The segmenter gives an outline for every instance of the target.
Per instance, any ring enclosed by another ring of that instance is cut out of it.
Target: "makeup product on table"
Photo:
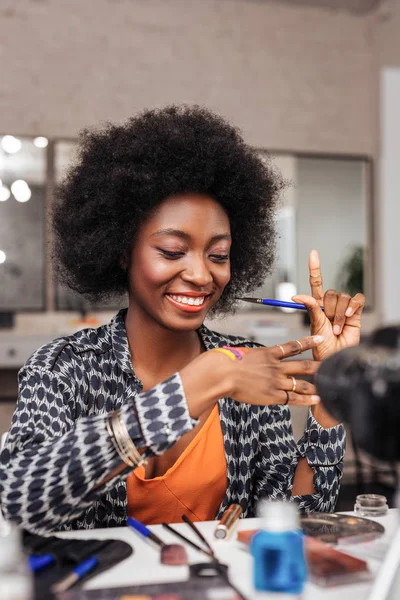
[[[354,510],[356,514],[362,517],[378,517],[386,515],[388,511],[388,506],[386,497],[382,495],[374,494],[363,494],[357,496],[355,501]]]
[[[213,554],[212,554],[207,550],[204,549],[194,542],[185,536],[168,524],[166,523],[162,523],[162,526],[171,533],[192,547],[202,553],[211,558],[213,558]]]
[[[50,536],[44,537],[24,531],[23,536],[25,554],[29,555],[29,561],[34,581],[35,592],[33,597],[43,600],[54,600],[54,594],[50,591],[53,585],[60,584],[67,576],[71,576],[61,589],[66,589],[67,585],[80,588],[83,583],[105,571],[132,555],[134,551],[133,547],[128,543],[118,540],[87,539],[61,538]],[[63,594],[72,593],[69,591],[57,593],[57,599]],[[97,563],[93,560],[86,564],[87,559],[96,559]],[[78,573],[71,573],[78,566]],[[4,598],[0,592],[0,599]]]
[[[188,565],[188,558],[186,550],[181,544],[166,544],[147,527],[132,517],[127,518],[127,525],[139,534],[144,538],[152,542],[160,548],[161,552],[161,563],[165,565],[174,566]]]
[[[302,304],[293,302],[279,300],[267,298],[255,298],[245,297],[236,299],[246,302],[259,304],[276,307],[284,308],[288,308],[302,310],[307,310],[306,306]],[[321,306],[321,310],[325,310],[323,306]]]
[[[46,554],[44,555],[30,555],[28,561],[29,566],[32,572],[38,572],[47,567],[53,564],[55,560],[54,556],[50,554]]]
[[[255,589],[262,592],[274,592],[296,594],[300,594],[303,590],[307,574],[302,532],[301,532],[297,505],[292,502],[264,501],[259,504],[259,512],[262,519],[262,529],[251,539],[250,551],[254,559],[253,568],[253,581]]]
[[[323,513],[316,512],[302,515],[301,520],[301,526],[305,535],[316,538],[326,543],[333,544],[352,544],[369,541],[382,536],[385,530],[382,525],[372,520],[343,514],[333,513]]]
[[[89,573],[96,569],[98,562],[97,558],[93,556],[85,560],[72,569],[71,572],[59,581],[51,586],[51,591],[54,593],[58,593],[65,592],[83,578]]]
[[[304,546],[309,580],[318,585],[324,587],[333,587],[358,582],[369,581],[372,577],[371,573],[365,560],[350,555],[344,552],[337,550],[331,546],[311,537],[304,536]],[[238,539],[243,540],[239,548],[250,553],[250,537],[254,536],[255,532],[246,531],[248,532],[240,532]],[[382,556],[374,557],[378,560],[382,560]],[[241,536],[242,533],[246,533],[246,536]]]
[[[355,544],[374,540],[382,536],[385,531],[384,527],[380,524],[372,520],[343,514],[314,512],[300,516],[301,529],[305,535],[330,544]],[[241,543],[249,544],[252,538],[257,532],[257,530],[240,530],[237,537]]]
[[[227,566],[220,562],[216,556],[212,547],[196,525],[192,522],[190,518],[185,515],[181,515],[183,520],[194,532],[207,548],[213,562],[209,563],[199,564],[190,566],[191,574],[195,574],[199,577],[209,577],[210,570],[214,570],[214,575],[222,577],[226,582],[235,592],[239,600],[248,600],[229,579]]]
[[[213,558],[215,559],[215,554],[213,549],[207,540],[203,535],[199,529],[197,527],[190,519],[190,518],[185,515],[182,515],[182,519],[195,533],[198,537],[204,544]]]
[[[307,537],[305,540],[305,545],[309,577],[312,582],[323,587],[330,587],[364,581],[370,580],[372,576],[365,561],[335,549],[328,545],[313,538]]]
[[[203,544],[212,550],[203,548],[196,544],[169,525],[163,524],[166,529],[193,547],[202,552],[213,560],[207,562],[189,565],[189,578],[183,581],[162,582],[137,585],[132,584],[126,587],[108,589],[84,590],[71,591],[60,595],[59,600],[96,600],[100,597],[104,600],[149,600],[161,600],[161,598],[170,600],[204,600],[205,598],[219,600],[247,600],[230,580],[228,566],[220,563],[213,553],[212,548],[197,527],[189,519],[185,521],[192,529]]]
[[[161,582],[136,585],[132,583],[128,586],[118,588],[94,589],[90,590],[82,589],[69,591],[57,597],[57,600],[100,600],[144,600],[238,600],[239,597],[237,593],[227,582],[225,577],[217,574],[210,577],[209,575],[203,574],[196,568],[196,573],[194,569],[189,568],[189,579],[179,581]]]
[[[217,526],[214,532],[215,538],[220,539],[227,539],[231,536],[237,525],[239,521],[240,517],[242,513],[242,507],[238,504],[231,504],[225,512],[223,516]]]

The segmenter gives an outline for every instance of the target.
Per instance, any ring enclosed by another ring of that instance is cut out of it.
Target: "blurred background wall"
[[[331,9],[300,2],[282,2],[238,0],[20,0],[1,0],[0,29],[2,87],[0,99],[0,130],[28,135],[75,136],[80,128],[106,120],[124,119],[144,108],[179,102],[204,104],[219,111],[241,127],[248,142],[259,147],[289,150],[372,154],[377,148],[377,71],[380,55],[376,55],[377,35],[381,26],[379,12],[360,14],[333,8],[337,2],[330,2]],[[394,51],[395,31],[390,49],[382,42],[382,57]]]

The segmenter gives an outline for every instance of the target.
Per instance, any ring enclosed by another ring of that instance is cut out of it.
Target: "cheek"
[[[218,286],[218,287],[223,288],[229,283],[231,276],[231,271],[230,266],[231,265],[227,264],[222,266],[214,272],[213,276],[214,280]]]
[[[149,256],[145,252],[141,255],[138,255],[132,263],[131,270],[131,280],[135,285],[133,286],[137,289],[143,288],[145,286],[156,286],[168,282],[176,273],[176,266],[174,267],[173,261],[168,261],[160,257]]]

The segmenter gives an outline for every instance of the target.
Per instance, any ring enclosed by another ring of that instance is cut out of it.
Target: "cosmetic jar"
[[[361,517],[377,517],[386,515],[388,510],[388,506],[386,497],[382,495],[372,494],[365,494],[357,496],[355,501],[354,510],[357,515]]]

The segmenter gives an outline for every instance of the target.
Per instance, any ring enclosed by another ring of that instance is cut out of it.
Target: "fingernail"
[[[314,403],[319,403],[321,399],[318,395],[313,395],[312,394],[311,399]]]
[[[315,335],[317,336],[313,336],[313,338],[314,342],[318,344],[322,342],[325,339],[324,336],[320,335]]]
[[[335,335],[339,335],[340,333],[340,326],[336,325],[333,328],[333,332]]]
[[[350,307],[346,310],[345,315],[345,316],[350,317],[352,315],[353,311],[354,310]]]

